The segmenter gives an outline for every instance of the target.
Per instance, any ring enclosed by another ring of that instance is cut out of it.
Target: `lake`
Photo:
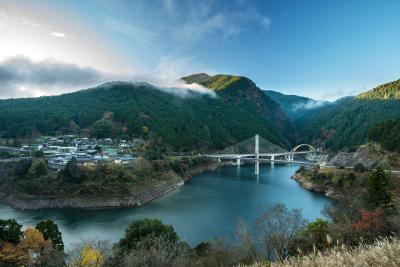
[[[214,171],[207,172],[197,176],[178,190],[142,206],[133,208],[87,209],[52,209],[28,211],[24,210],[17,210],[4,205],[0,205],[0,219],[13,218],[25,226],[34,224],[45,219],[52,219],[58,224],[63,234],[64,243],[67,247],[76,241],[87,238],[117,241],[123,236],[125,228],[133,220],[146,217],[161,219],[164,223],[171,224],[175,229],[180,237],[194,246],[200,242],[218,237],[229,239],[234,238],[235,228],[239,219],[243,219],[251,225],[257,217],[261,206],[282,203],[291,208],[300,208],[304,217],[310,221],[323,216],[321,212],[325,205],[329,205],[329,200],[323,195],[305,190],[295,181],[290,178],[300,166],[284,164],[272,166],[268,164],[260,166],[260,176],[254,176],[254,165],[249,165],[221,167]]]

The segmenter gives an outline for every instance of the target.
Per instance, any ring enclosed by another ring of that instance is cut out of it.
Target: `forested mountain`
[[[222,148],[229,144],[249,137],[257,133],[270,140],[283,146],[287,146],[291,143],[294,130],[292,125],[280,106],[263,93],[253,82],[246,78],[237,76],[217,75],[206,79],[200,83],[216,91],[216,97],[188,90],[183,96],[168,92],[172,90],[184,90],[175,88],[163,89],[144,83],[112,82],[93,88],[63,95],[32,98],[0,100],[0,133],[2,137],[22,137],[27,135],[87,132],[100,136],[155,136],[175,150],[210,149]],[[186,76],[187,81],[191,80]]]
[[[400,152],[400,117],[396,118],[398,119],[394,119],[387,122],[381,123],[371,128],[368,133],[368,138],[372,141],[379,143],[387,150],[398,151]]]
[[[398,80],[381,85],[371,90],[361,94],[356,98],[363,99],[377,99],[381,100],[388,99],[400,99],[400,79]]]
[[[303,141],[326,146],[334,150],[357,145],[367,142],[368,131],[379,123],[385,122],[395,118],[400,117],[400,99],[397,97],[400,90],[400,81],[395,81],[377,87],[367,92],[354,97],[348,97],[314,110],[314,115],[305,119],[300,117],[301,123],[297,120],[296,125],[300,126],[299,130],[299,134],[303,139]]]
[[[290,118],[294,121],[301,117],[307,113],[312,109],[316,108],[329,103],[330,102],[315,100],[310,98],[294,95],[288,95],[278,92],[270,90],[266,90],[263,92],[276,102],[281,105],[281,106]]]

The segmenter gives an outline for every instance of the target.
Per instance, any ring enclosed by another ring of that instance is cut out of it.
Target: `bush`
[[[48,171],[47,169],[47,165],[45,160],[41,159],[34,162],[33,163],[30,168],[28,174],[29,172],[29,175],[36,177],[36,178],[42,176],[42,175],[46,175]]]
[[[101,138],[110,137],[112,132],[112,127],[111,123],[105,120],[98,120],[92,125],[91,130],[91,135],[97,138]]]
[[[390,204],[392,196],[391,195],[390,184],[391,186],[391,176],[380,168],[376,168],[378,169],[372,173],[368,179],[368,193],[367,197],[370,204],[377,206],[383,205],[386,206]]]
[[[22,225],[18,224],[16,220],[15,219],[1,220],[0,218],[0,241],[3,242],[9,242],[15,244],[17,244],[23,236],[23,234],[21,230],[22,226]]]
[[[147,266],[156,267],[193,266],[196,259],[192,255],[190,246],[183,242],[172,242],[168,239],[160,236],[155,238],[148,237],[143,239],[136,244],[136,248],[128,253],[123,257],[121,266]]]
[[[44,157],[44,153],[43,150],[36,150],[33,152],[33,156],[39,158],[43,158]]]
[[[359,173],[363,173],[365,170],[365,168],[363,164],[362,163],[358,163],[354,165],[353,168],[354,171]]]
[[[125,235],[118,243],[119,252],[123,254],[128,252],[137,247],[137,244],[141,241],[145,239],[162,237],[166,240],[168,240],[173,243],[178,241],[178,237],[175,231],[172,226],[168,225],[164,225],[160,220],[154,219],[146,219],[148,218],[134,221],[130,224],[126,230]]]
[[[308,224],[302,229],[296,233],[295,237],[289,245],[290,250],[290,254],[297,254],[299,250],[303,253],[311,252],[315,248],[319,250],[326,248],[331,245],[328,237],[329,235],[329,223],[326,221],[319,218],[314,221]]]
[[[18,162],[15,167],[14,172],[15,174],[19,176],[23,176],[27,174],[29,170],[33,163],[31,159],[23,159],[19,161]]]
[[[63,251],[64,250],[64,246],[62,238],[62,234],[59,230],[58,226],[54,221],[50,220],[45,220],[47,221],[42,221],[37,224],[35,228],[41,232],[42,233],[45,240],[51,240],[54,247],[56,249],[59,251]]]
[[[305,171],[305,167],[304,166],[300,166],[298,170],[296,170],[296,173],[303,173]]]

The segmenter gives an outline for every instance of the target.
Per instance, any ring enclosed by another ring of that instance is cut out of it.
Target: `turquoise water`
[[[208,240],[218,237],[229,239],[234,237],[234,231],[239,218],[243,219],[250,224],[254,221],[258,214],[261,206],[282,203],[291,208],[301,208],[304,217],[310,220],[323,216],[321,212],[325,205],[329,205],[329,200],[322,195],[305,190],[296,182],[290,179],[299,165],[276,165],[272,167],[268,165],[261,166],[259,176],[254,176],[254,166],[248,165],[239,167],[234,166],[222,167],[212,172],[208,172],[197,176],[178,190],[154,201],[137,208],[120,208],[95,210],[75,209],[52,209],[32,211],[16,210],[0,204],[0,218],[14,218],[24,226],[35,225],[38,221],[49,218],[54,220],[60,227],[63,234],[63,239],[67,246],[76,241],[89,238],[116,241],[123,236],[125,227],[133,220],[146,217],[161,219],[164,223],[171,224],[181,238],[194,245],[204,240]]]

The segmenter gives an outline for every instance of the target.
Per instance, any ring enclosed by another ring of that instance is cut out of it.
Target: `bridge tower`
[[[258,175],[259,175],[259,136],[257,133],[255,136],[255,174]]]

